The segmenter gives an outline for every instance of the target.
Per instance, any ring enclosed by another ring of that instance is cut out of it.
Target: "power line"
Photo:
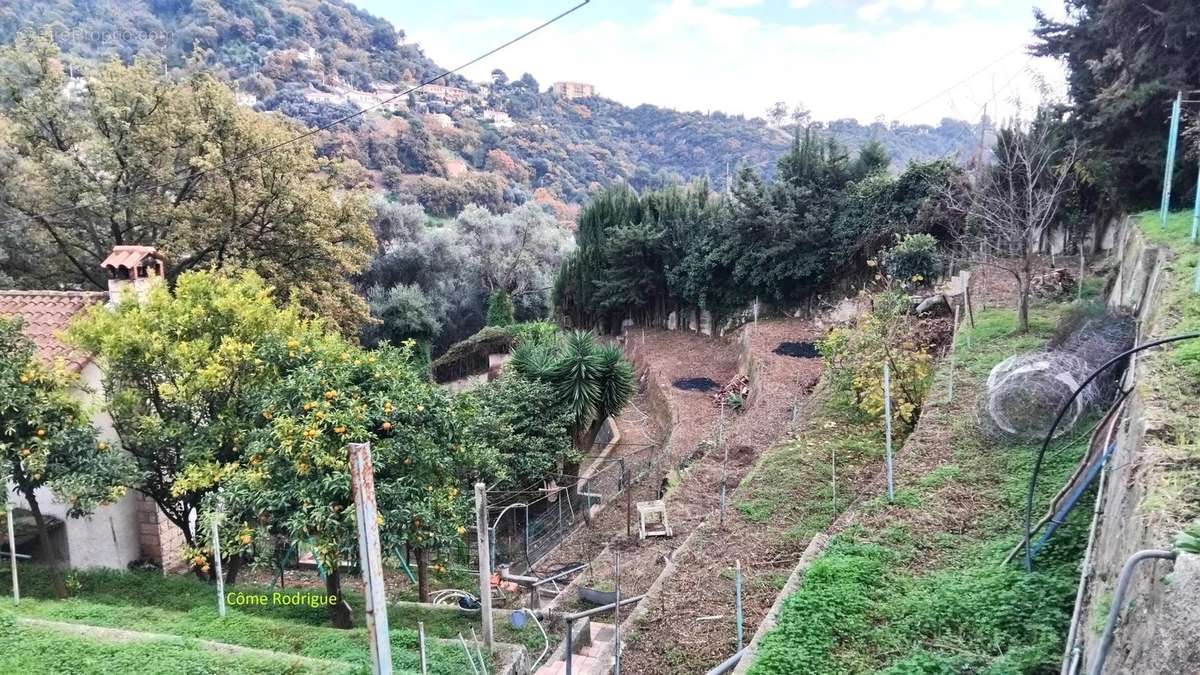
[[[892,118],[898,120],[922,108],[954,90],[986,71],[992,68],[1016,52],[1024,48],[1024,45],[1017,45],[996,59],[946,88]]]
[[[592,0],[581,0],[578,4],[498,46],[456,67],[438,74],[388,98],[309,130],[296,136],[196,173],[190,168],[176,170],[172,178],[159,183],[123,194],[121,198],[109,201],[109,205],[170,186],[182,179],[193,180],[223,169],[242,165],[251,160],[265,155],[362,116],[368,112],[383,107],[420,89],[459,72],[521,41],[555,23],[589,4]],[[8,225],[19,222],[50,218],[88,208],[88,205],[77,205],[72,207],[30,215],[24,215],[0,221],[0,225]]]

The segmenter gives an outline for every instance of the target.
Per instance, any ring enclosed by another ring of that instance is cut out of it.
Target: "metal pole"
[[[478,675],[478,669],[476,668],[474,656],[472,655],[468,646],[461,632],[459,634],[460,643],[465,653],[473,675]]]
[[[385,586],[384,580],[373,469],[369,443],[350,443],[348,447],[359,544],[360,564],[363,581],[366,621],[371,654],[373,675],[389,675],[393,672]],[[332,564],[337,565],[336,558]]]
[[[226,608],[219,536],[219,522],[222,516],[222,503],[218,499],[211,521],[211,531],[213,555],[216,575],[216,581],[218,600],[218,613],[221,618],[226,618]]]
[[[744,645],[743,618],[742,595],[742,571],[739,559],[735,561],[735,605],[736,631],[738,651],[740,652]]]
[[[488,652],[492,654],[493,642],[492,610],[490,584],[491,570],[490,545],[487,512],[487,502],[486,487],[484,483],[478,481],[475,485],[475,493],[477,524],[477,534],[479,566],[479,574],[481,614],[483,639]]]
[[[1170,127],[1162,196],[1161,212],[1162,226],[1166,228],[1168,218],[1175,160],[1182,102],[1182,92],[1178,92],[1172,108],[1172,114]]]
[[[887,483],[887,495],[889,503],[894,499],[892,446],[892,423],[890,389],[890,369],[888,363],[885,359],[883,374],[884,407],[885,427],[885,448]]]
[[[572,638],[574,620],[568,617],[566,621],[565,659],[565,675],[572,675],[573,637]]]
[[[477,657],[478,655],[480,672],[484,675],[488,675],[486,663],[479,646],[479,640],[475,633],[473,626],[471,629],[472,636],[472,640],[475,644],[476,648]]]
[[[954,312],[950,350],[948,395],[945,403],[949,404],[953,402],[954,392],[954,374],[956,354],[956,342],[957,330],[959,325],[960,307],[956,302]]]
[[[1200,234],[1200,172],[1198,172],[1197,185],[1197,194],[1195,200],[1193,219],[1190,238],[1192,243],[1196,243]]]
[[[427,675],[427,664],[426,647],[424,626],[423,622],[418,622],[419,653],[420,661],[420,669],[421,675]]]
[[[614,658],[613,675],[620,675],[620,650],[621,646],[620,623],[620,610],[621,602],[620,597],[621,593],[620,584],[620,551],[614,551],[614,582],[615,594],[614,617]]]
[[[1131,579],[1133,570],[1143,561],[1149,559],[1166,559],[1173,560],[1178,556],[1175,551],[1149,549],[1136,552],[1125,562],[1119,575],[1101,641],[1096,653],[1096,658],[1091,670],[1091,675],[1102,675],[1105,662],[1112,645],[1113,636],[1127,589]]]
[[[728,456],[728,447],[724,447],[724,457],[722,465],[720,498],[719,515],[719,522],[722,527],[724,526],[726,494],[726,475]]]
[[[630,473],[627,468],[623,468],[623,478],[626,500],[626,513],[627,535],[627,539],[632,539],[631,526],[632,502],[632,487],[630,483]],[[624,465],[622,459],[622,467]]]
[[[12,501],[6,492],[6,512],[7,534],[7,542],[9,553],[11,571],[12,585],[13,604],[18,606],[20,599],[20,595],[17,562],[17,556],[15,546],[14,521],[14,513]]]

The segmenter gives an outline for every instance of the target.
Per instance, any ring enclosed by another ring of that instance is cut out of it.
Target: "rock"
[[[947,312],[951,309],[949,303],[945,295],[937,294],[916,302],[915,313],[919,315],[929,313],[936,313]]]

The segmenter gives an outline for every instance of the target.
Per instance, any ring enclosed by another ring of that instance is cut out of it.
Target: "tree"
[[[872,139],[860,149],[857,157],[851,169],[851,173],[857,180],[868,176],[887,172],[891,160],[886,148],[876,139]]]
[[[569,408],[572,418],[570,430],[573,445],[581,455],[590,450],[606,418],[617,415],[630,401],[634,392],[634,376],[632,366],[624,360],[619,347],[599,344],[591,332],[574,331],[560,344],[522,344],[514,351],[512,363],[517,372],[526,377],[546,382],[553,387],[556,397]],[[578,461],[568,464],[564,472],[571,476],[578,475]]]
[[[63,368],[46,366],[37,360],[32,343],[23,335],[20,322],[0,317],[0,390],[5,391],[0,406],[0,472],[24,499],[34,517],[40,546],[50,571],[56,596],[67,598],[67,590],[37,495],[37,489],[47,486],[62,500],[69,504],[69,516],[80,517],[89,514],[96,506],[117,500],[125,494],[125,486],[132,477],[132,468],[125,455],[98,437],[81,404],[71,393],[72,377]]]
[[[491,77],[494,86],[501,88],[508,84],[509,78],[507,74],[502,69],[496,68],[491,71]]]
[[[500,327],[512,325],[514,321],[514,308],[512,300],[507,291],[502,288],[498,288],[491,293],[488,298],[487,317],[487,325]]]
[[[1190,0],[1133,1],[1063,0],[1067,10],[1061,22],[1038,10],[1033,55],[1054,57],[1066,63],[1069,102],[1065,107],[1067,124],[1084,145],[1079,160],[1097,177],[1103,195],[1099,210],[1110,212],[1158,205],[1163,179],[1163,154],[1172,102],[1177,91],[1193,90],[1200,79],[1200,54],[1189,46],[1200,31],[1200,5]],[[1175,175],[1177,186],[1192,186],[1196,180],[1192,163],[1185,163]]]
[[[1063,201],[1073,188],[1073,178],[1080,144],[1054,120],[1042,112],[1034,121],[1027,123],[1016,122],[999,132],[994,152],[995,162],[978,187],[963,201],[958,193],[948,192],[946,196],[967,218],[966,228],[960,240],[963,258],[1007,271],[1018,282],[1016,333],[1026,333],[1029,327],[1028,312],[1034,262],[1045,234],[1056,219]]]
[[[371,287],[367,293],[367,299],[372,315],[377,320],[364,329],[363,342],[368,346],[376,346],[385,341],[397,345],[411,339],[418,343],[421,352],[427,353],[432,342],[441,331],[441,323],[438,318],[438,310],[418,286],[401,284],[385,290],[380,286]]]
[[[322,322],[303,319],[295,306],[277,308],[272,288],[251,271],[232,278],[211,272],[187,272],[179,277],[173,293],[161,284],[139,302],[128,298],[111,307],[97,306],[71,326],[67,335],[73,343],[96,356],[104,372],[106,404],[122,446],[132,457],[141,479],[133,486],[156,503],[163,515],[181,531],[198,574],[208,562],[204,536],[195,527],[206,506],[205,496],[214,492],[245,463],[245,447],[253,430],[265,423],[258,402],[261,392],[287,373],[324,333]],[[226,567],[231,581],[237,577],[238,559],[234,554]]]
[[[349,629],[353,618],[342,601],[340,565],[357,561],[358,544],[347,452],[348,442],[371,443],[380,534],[384,550],[392,554],[407,544],[417,551],[420,598],[427,600],[428,551],[460,543],[472,513],[467,487],[477,480],[497,478],[502,475],[491,450],[472,442],[449,394],[426,380],[414,358],[413,343],[366,352],[328,335],[304,345],[287,375],[264,392],[259,413],[268,423],[248,439],[246,460],[229,485],[229,499],[294,541],[312,540],[315,553],[326,573],[326,590],[339,599],[329,607],[333,626]]]
[[[233,92],[210,75],[199,74],[180,84],[163,80],[158,64],[141,60],[128,67],[115,62],[99,67],[85,83],[67,78],[55,47],[43,39],[23,38],[16,46],[0,51],[0,110],[6,123],[4,165],[0,170],[0,215],[18,219],[41,250],[31,283],[105,288],[100,263],[114,245],[154,245],[168,257],[167,278],[172,283],[184,272],[197,269],[252,269],[306,307],[347,329],[355,329],[367,313],[364,301],[355,295],[346,277],[366,264],[372,245],[365,195],[336,189],[332,179],[319,173],[321,167],[309,141],[286,143],[304,130],[303,126],[237,106]]]
[[[497,452],[505,470],[505,477],[500,485],[503,489],[520,490],[539,484],[558,475],[564,466],[578,463],[582,454],[572,445],[570,431],[574,416],[565,401],[556,396],[553,386],[547,382],[522,376],[518,373],[508,372],[501,377],[456,397],[455,403],[462,408],[461,416],[469,425],[468,433],[484,446]]]

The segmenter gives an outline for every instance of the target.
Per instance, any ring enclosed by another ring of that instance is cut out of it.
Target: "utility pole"
[[[490,590],[491,576],[490,540],[488,523],[486,485],[478,481],[475,485],[475,495],[477,522],[477,537],[479,568],[479,584],[483,640],[489,653],[493,652],[493,636],[491,594]]]

